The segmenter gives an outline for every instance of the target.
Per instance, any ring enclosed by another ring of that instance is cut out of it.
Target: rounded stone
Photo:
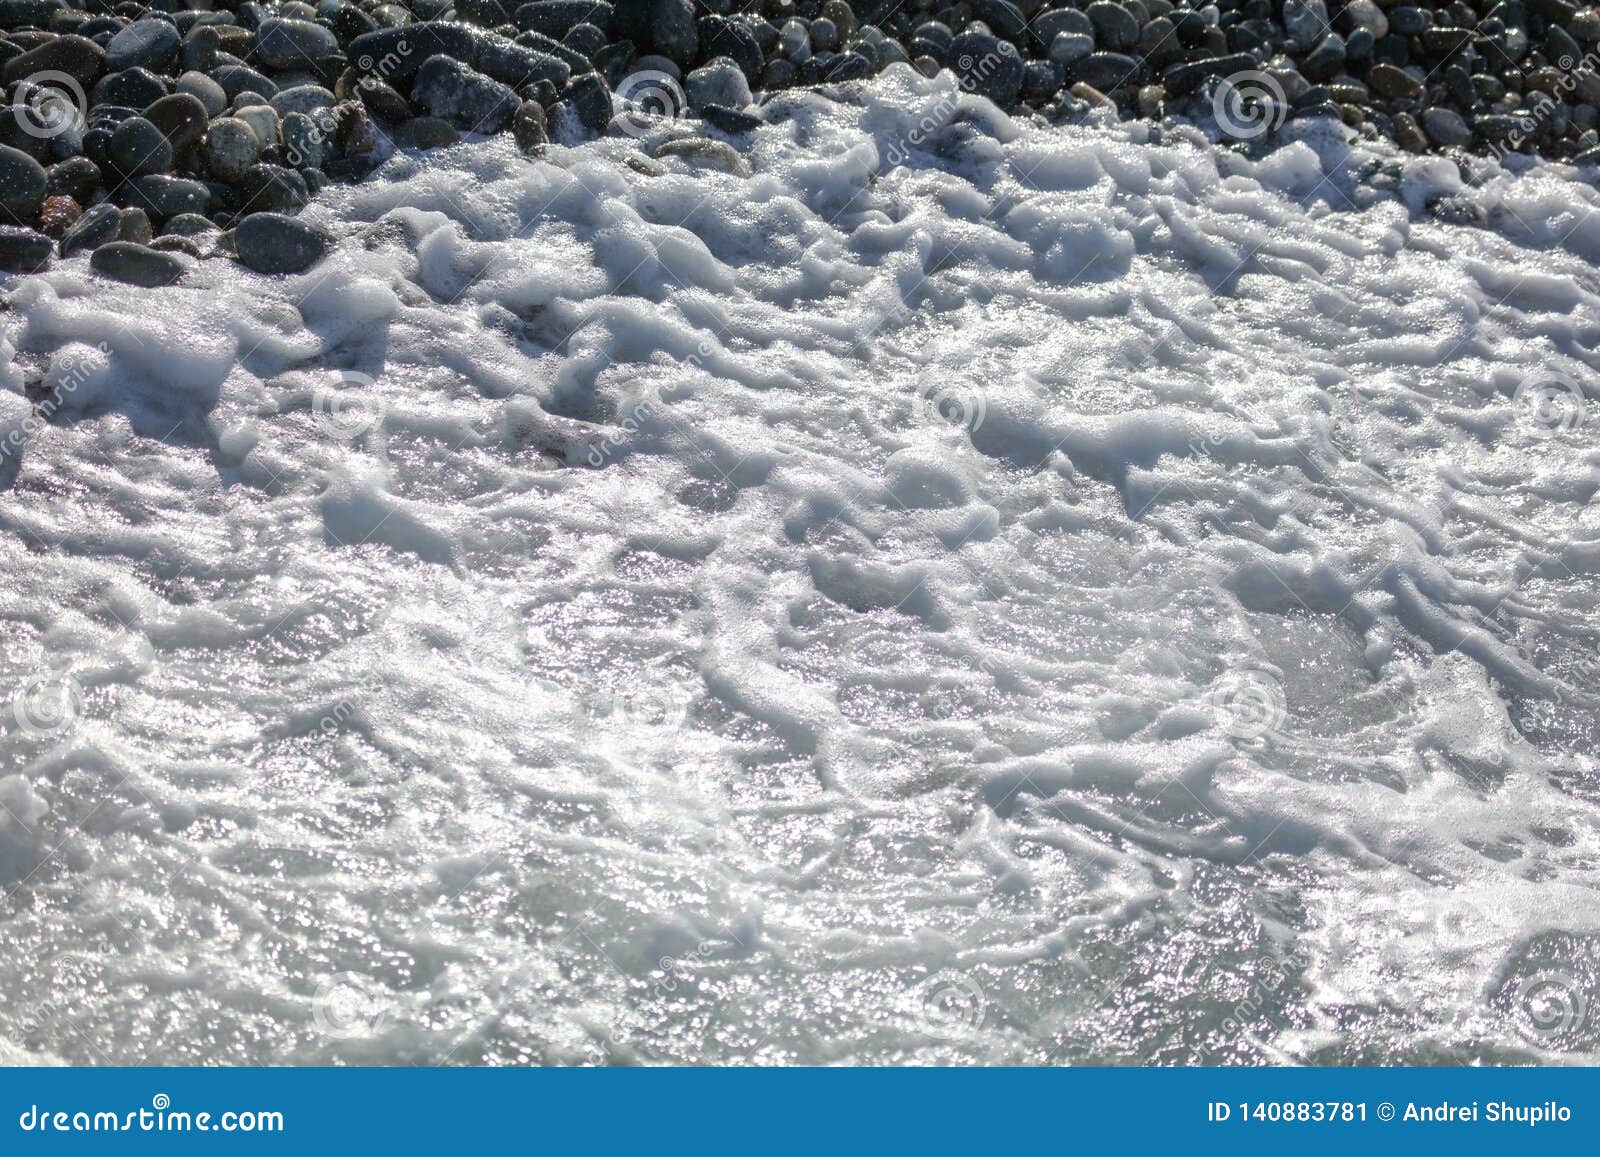
[[[290,112],[283,117],[281,135],[286,161],[295,168],[310,169],[319,169],[323,166],[325,155],[325,136],[320,126],[311,116],[298,112]]]
[[[725,57],[719,57],[700,68],[690,72],[685,79],[685,91],[691,106],[698,109],[711,104],[732,108],[743,108],[752,103],[753,97],[744,73],[734,61]]]
[[[125,187],[130,204],[145,211],[151,218],[164,219],[184,213],[204,213],[209,206],[210,195],[205,183],[196,180],[161,174],[140,177]]]
[[[270,18],[262,21],[257,30],[254,57],[273,70],[303,69],[338,52],[338,42],[333,32],[319,24],[306,20]]]
[[[8,272],[34,272],[47,266],[53,254],[53,246],[49,237],[32,229],[11,225],[0,225],[0,268]]]
[[[327,233],[298,219],[264,211],[247,217],[235,228],[233,239],[234,247],[240,261],[257,272],[268,274],[297,273],[303,272],[325,256],[332,247],[332,239]]]
[[[110,73],[102,77],[91,94],[91,104],[96,105],[106,104],[137,109],[142,108],[165,95],[168,90],[161,77],[145,68],[134,68]]]
[[[180,280],[187,268],[183,262],[170,254],[154,250],[145,245],[130,241],[111,241],[97,248],[90,259],[90,268],[95,273],[111,279],[147,288],[171,285]]]
[[[171,145],[175,156],[181,156],[194,146],[206,132],[209,118],[205,106],[199,98],[189,93],[176,92],[153,103],[144,110],[143,117],[158,128],[166,137]]]
[[[180,213],[166,221],[162,229],[162,235],[198,236],[219,231],[219,227],[207,217],[194,213]]]
[[[32,157],[18,149],[0,145],[0,220],[8,219],[20,224],[32,224],[36,219],[47,192],[47,177],[45,169]]]
[[[120,221],[120,212],[115,206],[103,203],[89,208],[63,236],[60,242],[60,254],[64,258],[85,250],[92,250],[117,238]]]
[[[61,72],[70,76],[81,85],[90,85],[105,68],[106,53],[100,45],[80,35],[67,34],[59,36],[13,58],[6,64],[0,77],[7,84],[43,72]]]
[[[246,204],[254,210],[270,211],[277,210],[294,210],[303,207],[309,199],[310,193],[304,177],[293,169],[271,163],[257,163],[248,169],[239,183]]]
[[[547,119],[544,108],[537,101],[524,101],[513,118],[511,130],[518,147],[526,154],[537,155],[543,152],[549,141]]]
[[[145,211],[141,207],[133,206],[120,209],[118,216],[117,240],[137,242],[141,244],[148,243],[151,239],[153,231],[151,222]]]
[[[216,179],[230,183],[236,183],[242,180],[247,170],[259,159],[260,141],[251,125],[239,118],[223,117],[211,122],[204,142],[203,153],[206,168]]]
[[[394,88],[382,80],[372,77],[363,77],[355,85],[355,95],[372,115],[385,122],[400,123],[410,117],[410,103]]]
[[[177,55],[182,37],[174,23],[157,17],[133,21],[112,37],[106,46],[106,66],[112,72],[133,68],[161,68],[170,63]]]
[[[86,203],[102,182],[102,174],[98,166],[86,156],[76,156],[60,162],[47,170],[47,195],[68,195],[80,203]]]
[[[1137,46],[1140,30],[1139,23],[1125,7],[1110,0],[1096,0],[1084,10],[1093,27],[1096,44],[1102,49],[1116,52]]]
[[[192,70],[181,74],[176,83],[176,91],[190,94],[200,100],[206,111],[208,118],[222,115],[228,109],[228,99],[221,85],[201,72]]]
[[[38,230],[53,238],[61,238],[81,218],[83,209],[73,197],[62,194],[47,196],[42,206],[38,221]]]
[[[508,86],[492,79],[449,57],[440,55],[427,60],[418,72],[412,88],[412,100],[425,108],[434,116],[449,121],[462,130],[490,133],[496,132],[510,120],[520,103],[514,91]]]
[[[246,122],[254,131],[262,148],[276,144],[279,138],[280,121],[276,112],[268,106],[260,104],[239,107],[233,115],[238,119]]]
[[[163,172],[171,168],[174,157],[173,147],[159,127],[141,116],[135,116],[123,121],[112,134],[107,149],[108,158],[116,169],[126,177],[136,177]]]
[[[1003,105],[1013,102],[1021,90],[1025,72],[1024,65],[1016,47],[988,33],[966,32],[953,39],[945,61],[963,88]]]
[[[334,93],[319,84],[304,84],[282,89],[267,102],[281,116],[286,116],[290,113],[313,115],[321,110],[333,107],[338,102]]]
[[[1458,113],[1444,107],[1432,107],[1421,113],[1421,125],[1430,140],[1438,147],[1464,147],[1472,141],[1472,130]]]

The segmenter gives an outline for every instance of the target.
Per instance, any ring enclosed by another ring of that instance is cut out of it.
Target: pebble
[[[1463,118],[1453,110],[1435,106],[1424,111],[1421,118],[1421,125],[1428,138],[1438,147],[1463,147],[1471,142],[1472,132]]]
[[[0,145],[0,213],[17,223],[32,223],[42,206],[46,193],[47,180],[44,168],[30,155],[12,147]]]
[[[1419,80],[1403,70],[1387,63],[1380,63],[1373,66],[1369,74],[1368,82],[1373,91],[1388,99],[1416,100],[1425,93],[1425,85]]]
[[[305,205],[310,195],[304,177],[293,169],[270,163],[258,162],[247,169],[238,184],[245,203],[263,210],[281,211],[299,209]]]
[[[53,243],[48,236],[29,228],[13,225],[0,225],[0,270],[11,272],[34,272],[47,266],[53,254]]]
[[[513,89],[478,72],[457,60],[437,54],[424,63],[418,72],[412,90],[412,99],[434,116],[447,121],[462,131],[494,133],[507,125],[520,103]]]
[[[291,112],[283,117],[281,132],[285,160],[294,168],[320,170],[325,162],[325,135],[316,121],[305,113]]]
[[[1097,46],[1108,51],[1119,51],[1135,47],[1138,43],[1140,31],[1139,23],[1125,6],[1110,0],[1095,0],[1084,10],[1090,20]],[[1290,4],[1297,0],[1289,0]]]
[[[70,195],[56,194],[46,197],[39,214],[39,230],[47,236],[59,239],[81,218],[83,211],[78,202]]]
[[[742,176],[749,175],[749,168],[743,157],[727,143],[703,137],[689,137],[666,141],[654,151],[655,158],[674,157],[682,159],[692,164],[716,169],[729,173]]]
[[[112,134],[107,150],[108,157],[118,172],[129,178],[164,172],[173,165],[174,153],[171,143],[155,124],[141,116],[135,116],[123,121]]]
[[[1344,16],[1352,26],[1352,31],[1359,29],[1365,30],[1375,39],[1385,38],[1390,31],[1389,21],[1382,8],[1372,0],[1348,0],[1344,10]]]
[[[964,89],[1003,104],[1014,101],[1021,90],[1024,73],[1022,58],[1014,46],[988,33],[968,32],[953,38],[947,54],[947,63]]]
[[[335,94],[319,84],[304,84],[281,90],[267,104],[282,117],[292,113],[311,115],[332,107],[338,102]]]
[[[199,236],[220,231],[216,223],[201,215],[192,213],[182,213],[171,218],[163,226],[163,235]]]
[[[137,179],[124,186],[125,194],[130,205],[141,209],[152,218],[163,219],[185,213],[204,213],[209,206],[210,192],[202,181],[163,174],[152,174]]]
[[[157,100],[144,110],[143,117],[157,128],[167,139],[175,157],[182,157],[198,142],[207,130],[209,119],[206,108],[199,98],[189,93],[177,92]]]
[[[119,209],[109,204],[101,204],[89,208],[63,236],[59,247],[62,257],[67,257],[81,251],[91,250],[117,238],[120,221]]]
[[[256,163],[260,154],[260,141],[251,125],[245,120],[235,117],[224,117],[211,122],[204,146],[204,160],[207,171],[216,179],[232,184],[240,182],[249,168]]]
[[[50,167],[46,172],[46,195],[68,195],[81,204],[89,202],[102,182],[102,174],[98,166],[87,157],[77,155]]]
[[[743,108],[753,103],[753,96],[744,72],[729,58],[717,58],[705,66],[688,73],[683,84],[691,108],[702,109],[709,104],[731,108]]]
[[[240,260],[252,269],[265,274],[298,273],[310,268],[332,248],[331,238],[323,231],[298,219],[264,211],[245,217],[234,230],[233,244]]]
[[[549,142],[547,120],[544,108],[537,101],[524,101],[513,118],[511,130],[520,150],[529,155],[541,155]]]
[[[210,77],[199,71],[189,71],[182,74],[176,82],[177,91],[194,96],[202,103],[208,117],[214,118],[224,114],[228,107],[228,99],[221,85]]]
[[[255,59],[274,70],[304,69],[332,56],[338,51],[338,41],[332,31],[312,21],[288,19],[265,19],[256,29]]]
[[[109,242],[94,250],[90,260],[90,268],[95,273],[108,278],[147,288],[172,285],[181,279],[186,270],[185,263],[170,254],[158,251],[136,242],[119,240]]]
[[[80,85],[89,85],[104,71],[106,64],[106,50],[92,40],[78,35],[66,34],[45,42],[11,59],[0,73],[0,78],[7,84],[44,72],[61,72],[71,77]]]
[[[234,118],[243,121],[252,128],[261,147],[265,148],[277,143],[279,136],[280,120],[276,111],[266,104],[248,104],[236,109],[233,114]]]
[[[105,66],[111,73],[137,68],[160,69],[175,60],[182,37],[174,23],[158,18],[147,18],[134,21],[112,36],[105,47]]]

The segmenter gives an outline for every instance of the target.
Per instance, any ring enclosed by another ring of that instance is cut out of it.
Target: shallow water
[[[652,177],[624,163],[639,145],[620,139],[524,161],[505,139],[393,160],[375,182],[328,190],[308,212],[344,238],[337,255],[305,277],[273,280],[208,261],[179,288],[143,291],[90,279],[83,258],[12,284],[0,435],[17,432],[0,474],[0,685],[14,695],[0,734],[1,1056],[80,1063],[1593,1062],[1600,1053],[1600,769],[1594,759],[1600,547],[1595,190],[1555,167],[1464,184],[1454,163],[1351,151],[1324,129],[1257,162],[1145,126],[1016,127],[938,81],[894,70],[857,95],[784,95],[741,177],[668,162]],[[55,412],[29,423],[26,392]]]

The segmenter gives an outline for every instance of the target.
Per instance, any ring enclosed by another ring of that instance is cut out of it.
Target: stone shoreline
[[[327,252],[332,239],[292,215],[328,180],[363,177],[394,148],[452,144],[464,133],[511,132],[525,152],[618,131],[641,134],[664,118],[695,114],[708,135],[666,143],[662,154],[740,172],[739,140],[763,121],[758,97],[793,87],[861,80],[894,65],[954,73],[962,86],[1013,112],[1066,122],[1108,106],[1127,118],[1180,117],[1233,141],[1261,141],[1292,119],[1326,117],[1414,152],[1531,153],[1582,164],[1600,161],[1600,11],[1561,0],[1395,3],[1378,0],[1096,0],[1078,5],[1049,0],[912,0],[766,0],[736,12],[729,0],[460,0],[330,0],[263,4],[222,0],[207,9],[93,0],[0,0],[0,73],[12,107],[0,119],[0,269],[28,272],[88,250],[95,273],[140,285],[174,284],[197,259],[231,256],[264,274],[302,272]]]

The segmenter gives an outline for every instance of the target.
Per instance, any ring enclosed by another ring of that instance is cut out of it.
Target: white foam
[[[1,510],[0,677],[72,676],[83,696],[68,726],[0,734],[0,774],[44,842],[0,828],[0,858],[28,882],[4,929],[24,967],[7,971],[2,1008],[71,1007],[25,1047],[75,1061],[1324,1061],[1594,1058],[1596,1031],[1532,1034],[1517,994],[1553,970],[1579,991],[1594,981],[1595,729],[1596,417],[1566,428],[1545,402],[1597,405],[1594,190],[1557,165],[1514,176],[1350,144],[1326,126],[1257,161],[1147,126],[1016,126],[949,83],[895,68],[865,88],[772,101],[742,177],[673,160],[632,168],[640,143],[619,138],[526,161],[506,139],[393,159],[374,182],[327,189],[307,212],[342,238],[337,254],[303,277],[270,279],[208,261],[174,289],[136,290],[91,279],[82,257],[11,286],[0,434],[25,430],[27,381],[82,383],[67,408],[29,429]],[[1456,226],[1429,214],[1441,196],[1493,227]]]

